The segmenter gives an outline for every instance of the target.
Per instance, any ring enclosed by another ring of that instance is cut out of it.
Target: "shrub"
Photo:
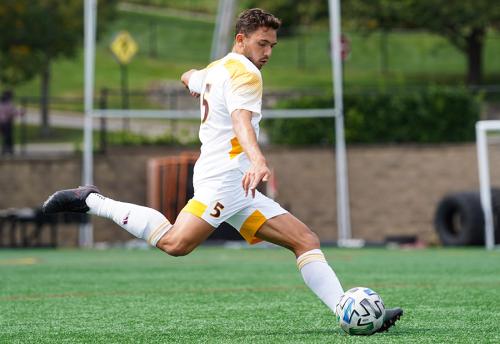
[[[450,89],[430,87],[419,91],[381,91],[363,94],[355,93],[347,93],[344,97],[345,133],[347,142],[354,143],[421,143],[462,142],[475,140],[475,124],[480,118],[480,97],[475,95],[463,88]],[[334,139],[334,118],[305,118],[303,119],[273,119],[265,121],[263,125],[270,138],[271,143],[294,145],[321,144],[332,144]],[[326,108],[333,107],[333,101],[331,97],[305,97],[279,103],[278,108]]]

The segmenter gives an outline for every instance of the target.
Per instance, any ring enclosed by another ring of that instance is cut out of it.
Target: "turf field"
[[[406,315],[390,332],[369,337],[351,337],[339,333],[333,316],[303,284],[291,254],[281,249],[231,249],[203,247],[186,257],[172,258],[153,250],[0,250],[0,343],[292,343],[500,343],[500,251],[489,252],[479,249],[386,250],[382,249],[324,249],[325,253],[343,282],[345,288],[362,285],[371,287],[380,293],[387,305],[400,305],[405,309]]]

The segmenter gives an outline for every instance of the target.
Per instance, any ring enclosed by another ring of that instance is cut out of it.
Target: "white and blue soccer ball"
[[[341,297],[339,302],[336,307],[336,316],[339,324],[343,331],[351,335],[370,335],[377,331],[383,324],[385,312],[385,306],[380,296],[374,291],[369,288],[363,287],[356,287],[345,292]]]

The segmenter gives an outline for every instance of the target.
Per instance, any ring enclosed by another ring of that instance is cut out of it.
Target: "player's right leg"
[[[154,209],[129,203],[121,202],[102,196],[96,186],[85,186],[78,188],[58,191],[49,197],[43,205],[42,209],[46,213],[73,212],[87,213],[110,219],[136,237],[146,240],[150,244],[159,248],[169,254],[175,256],[186,255],[206,239],[213,232],[213,226],[191,214],[182,212],[173,226],[164,215]]]
[[[265,222],[255,235],[262,239],[276,244],[289,249],[293,252],[297,258],[297,265],[305,282],[314,293],[334,312],[337,304],[343,292],[342,287],[335,273],[327,262],[320,248],[320,243],[318,237],[304,224],[290,213],[286,213],[272,218]],[[403,310],[399,308],[386,309],[383,326],[376,332],[382,332],[386,331],[395,324],[403,314]]]
[[[388,331],[389,328],[395,325],[396,321],[398,321],[403,315],[403,311],[401,308],[397,307],[395,308],[386,309],[384,317],[384,322],[382,326],[375,332],[383,332]]]
[[[285,213],[269,219],[262,225],[255,235],[259,238],[286,248],[292,251],[295,255],[298,268],[306,284],[325,304],[334,313],[337,304],[344,291],[335,273],[328,263],[320,248],[320,242],[316,234],[310,230],[307,226],[290,213]]]

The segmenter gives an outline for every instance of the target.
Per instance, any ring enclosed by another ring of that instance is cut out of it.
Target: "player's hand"
[[[253,199],[255,196],[255,192],[257,187],[261,181],[267,182],[270,176],[271,172],[264,161],[261,163],[253,164],[243,177],[242,181],[242,185],[245,192],[245,196],[248,196],[249,189],[251,193]]]

